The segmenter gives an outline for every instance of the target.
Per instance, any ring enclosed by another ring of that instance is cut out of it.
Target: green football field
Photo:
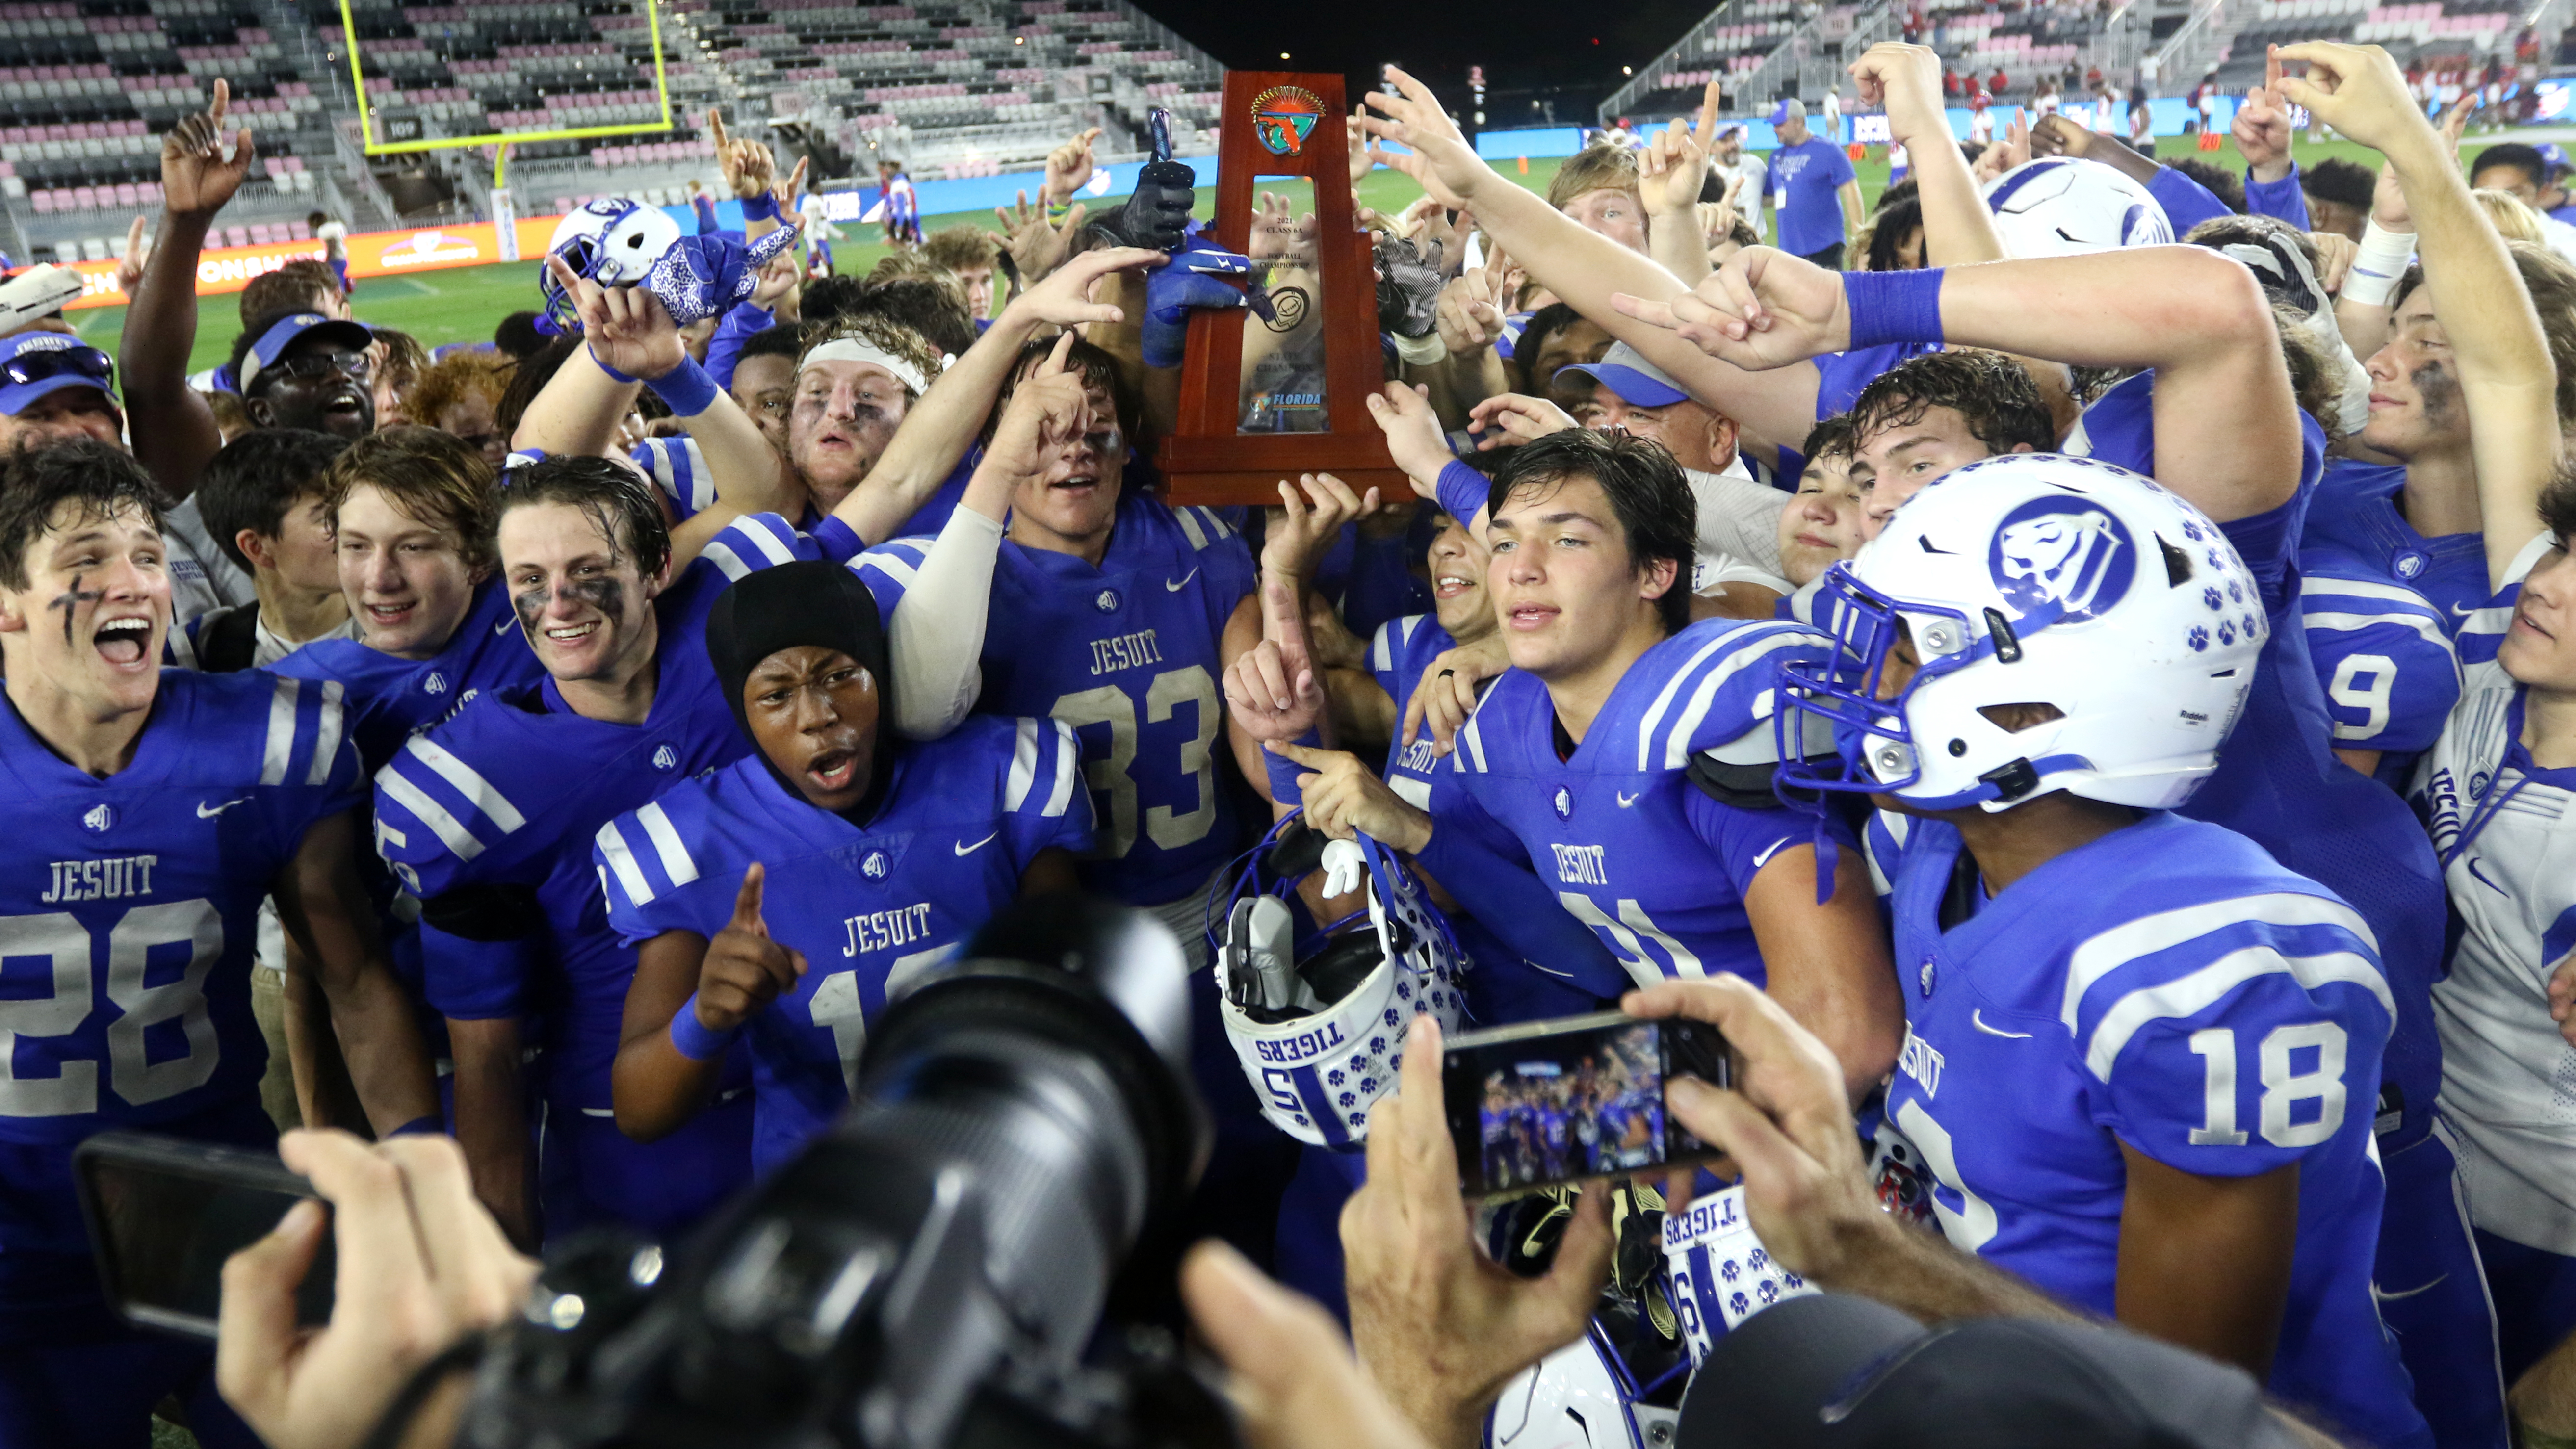
[[[364,321],[409,331],[428,346],[489,339],[497,322],[510,312],[539,306],[536,263],[485,266],[362,280],[352,300],[356,312]],[[190,361],[191,372],[223,362],[239,330],[238,293],[201,298],[198,340]],[[1391,215],[1420,196],[1420,189],[1403,174],[1382,167],[1361,184],[1362,202]],[[70,314],[84,337],[113,351],[125,311],[124,307],[81,310]],[[887,249],[880,242],[852,240],[835,247],[840,270],[865,273]],[[2334,156],[2376,166],[2377,153],[2349,142],[2298,145],[2303,164]],[[2188,138],[2168,138],[2161,147],[2168,160],[2193,155],[2242,169],[2235,151],[2198,152]],[[1536,189],[1545,187],[1560,162],[1532,159],[1526,177],[1509,160],[1501,164],[1502,173]],[[1865,194],[1873,200],[1886,181],[1887,168],[1882,154],[1858,164]],[[924,218],[930,229],[962,221],[999,229],[992,213],[952,213]],[[1276,190],[1303,192],[1305,183],[1293,182]]]

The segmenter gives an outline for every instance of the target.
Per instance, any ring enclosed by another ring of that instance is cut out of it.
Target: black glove
[[[1374,265],[1377,276],[1378,319],[1381,329],[1409,339],[1427,336],[1436,329],[1437,303],[1442,284],[1440,243],[1433,241],[1427,258],[1407,239],[1380,232],[1374,242]]]
[[[1196,176],[1186,164],[1162,159],[1145,165],[1140,171],[1135,192],[1115,210],[1102,216],[1095,225],[1116,244],[1171,252],[1181,245],[1195,200]]]

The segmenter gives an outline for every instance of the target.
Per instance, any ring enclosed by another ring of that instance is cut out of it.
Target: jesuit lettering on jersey
[[[51,862],[51,884],[39,901],[48,904],[120,899],[151,894],[151,872],[157,864],[157,854],[102,860]]]
[[[1562,883],[1607,886],[1604,845],[1572,846],[1552,843],[1551,847]]]
[[[1091,641],[1092,676],[1163,662],[1155,630],[1148,630]]]
[[[929,934],[930,903],[924,902],[894,909],[845,918],[846,944],[844,957],[853,957],[862,952],[884,950],[921,941]]]
[[[1261,1059],[1282,1065],[1291,1065],[1310,1060],[1337,1050],[1346,1044],[1339,1022],[1328,1022],[1322,1027],[1287,1039],[1255,1042],[1256,1050]]]
[[[1899,1070],[1919,1083],[1927,1098],[1937,1098],[1937,1090],[1945,1059],[1940,1051],[1909,1030],[1900,1055]]]

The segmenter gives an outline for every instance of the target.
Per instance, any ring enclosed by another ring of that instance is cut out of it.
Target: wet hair
[[[926,380],[934,380],[943,372],[941,349],[912,329],[877,313],[861,312],[840,317],[826,327],[807,326],[804,330],[799,369],[803,355],[830,341],[848,339],[866,343],[913,364]],[[916,401],[920,394],[907,383],[903,384],[907,397]]]
[[[538,329],[539,314],[533,310],[508,313],[496,327],[493,337],[494,345],[503,353],[513,358],[523,359],[543,349],[550,339]]]
[[[2505,244],[2515,263],[2527,295],[2531,297],[2556,369],[2556,408],[2562,427],[2576,426],[2576,267],[2542,246],[2510,240]],[[2408,265],[2391,296],[2389,306],[2393,315],[2423,282],[2423,269],[2419,262]]]
[[[1514,379],[1514,391],[1533,396],[1545,396],[1550,378],[1532,376],[1531,372],[1548,339],[1586,319],[1569,303],[1555,302],[1532,313],[1515,342],[1510,366]]]
[[[1590,478],[1601,488],[1622,531],[1635,574],[1642,577],[1656,559],[1671,559],[1677,568],[1671,584],[1656,601],[1657,615],[1668,636],[1688,626],[1692,574],[1696,557],[1696,502],[1681,468],[1661,444],[1616,431],[1577,428],[1558,431],[1511,450],[1495,474],[1490,498],[1496,512],[1515,495],[1544,496],[1569,479]]]
[[[854,306],[845,314],[881,318],[913,332],[930,343],[936,352],[963,357],[977,336],[962,287],[949,272],[928,270],[913,258],[899,255],[885,258],[866,280]],[[913,266],[891,266],[887,263],[909,263]]]
[[[321,310],[324,301],[340,299],[344,294],[338,278],[325,261],[313,258],[300,258],[250,280],[238,298],[238,312],[245,328],[260,317]]]
[[[2479,152],[2466,173],[2472,179],[2493,167],[2510,167],[2525,172],[2535,189],[2547,183],[2548,164],[2536,147],[2518,142],[2505,142],[2489,146]]]
[[[2538,510],[2543,526],[2561,541],[2576,537],[2576,459],[2562,458],[2550,481],[2543,489],[2538,500]]]
[[[430,364],[428,350],[410,333],[395,328],[371,328],[377,340],[384,344],[384,357],[379,376],[392,378],[397,392],[407,393]]]
[[[55,522],[55,513],[68,504],[75,510],[62,526],[107,519],[130,509],[141,510],[157,530],[163,526],[164,501],[154,478],[125,449],[84,437],[39,449],[14,451],[0,458],[0,587],[23,591],[30,586],[26,555]]]
[[[546,504],[570,505],[586,514],[615,551],[635,561],[639,574],[648,579],[658,573],[671,557],[671,539],[662,506],[651,484],[623,461],[590,455],[558,454],[513,470],[499,496],[493,525],[513,509]]]
[[[2300,178],[2302,189],[2314,200],[2344,204],[2367,213],[2375,197],[2376,173],[2370,169],[2342,158],[2329,158],[2301,168]]]
[[[1883,205],[1871,220],[1865,253],[1865,270],[1875,273],[1902,270],[1901,249],[1907,238],[1923,230],[1923,215],[1919,197],[1910,194],[1889,205]]]
[[[2246,211],[2246,200],[2242,176],[2229,168],[2192,158],[2182,158],[2165,164],[2189,177],[2207,190],[2231,211],[2242,214]]]
[[[205,465],[195,495],[203,524],[223,554],[247,573],[255,570],[235,540],[243,529],[273,539],[281,533],[286,515],[304,501],[324,494],[322,475],[350,443],[335,435],[300,429],[253,429],[220,448]]]
[[[1915,423],[1936,407],[1959,412],[1971,434],[1998,455],[2025,444],[2040,452],[2055,449],[2057,438],[2055,424],[2022,364],[1999,352],[1963,348],[1934,352],[1911,358],[1872,381],[1858,396],[1851,410],[1855,450],[1886,429]]]
[[[403,426],[373,432],[351,443],[324,473],[322,490],[326,522],[336,535],[340,512],[357,486],[368,485],[383,490],[401,511],[417,521],[451,531],[468,566],[479,572],[491,564],[497,501],[494,473],[479,451],[454,436],[429,427]]]

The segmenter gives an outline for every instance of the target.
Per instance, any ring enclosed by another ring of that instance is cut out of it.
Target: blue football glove
[[[1151,368],[1177,367],[1183,358],[1189,315],[1193,310],[1248,307],[1267,322],[1277,315],[1267,296],[1253,276],[1252,262],[1242,254],[1223,250],[1207,240],[1194,224],[1169,263],[1146,273],[1146,305],[1142,328],[1143,361]]]
[[[779,227],[746,244],[725,233],[682,236],[653,264],[643,285],[660,299],[676,325],[683,326],[722,315],[752,295],[761,265],[793,244],[798,233],[794,227]]]

